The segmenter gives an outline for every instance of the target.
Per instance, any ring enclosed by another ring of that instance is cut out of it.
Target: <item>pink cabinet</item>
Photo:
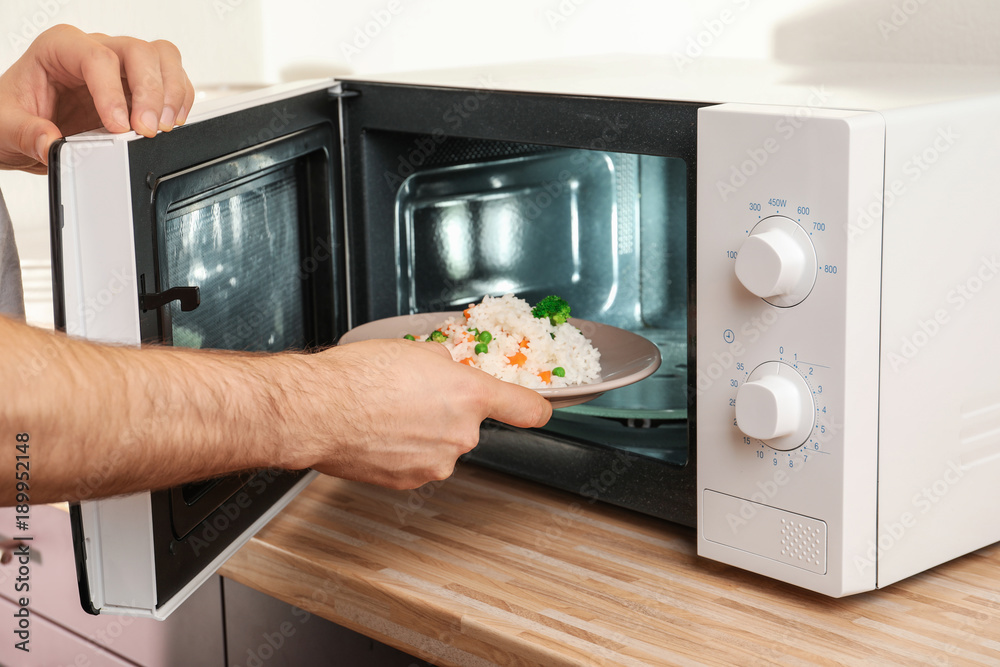
[[[79,599],[69,515],[63,508],[52,506],[32,506],[28,535],[33,535],[27,592],[17,592],[18,564],[16,560],[0,567],[0,663],[6,667],[49,665],[142,665],[146,667],[165,667],[177,665],[225,665],[221,579],[215,576],[204,585],[166,621],[108,615],[94,616],[83,611]],[[17,601],[22,596],[29,598],[30,624],[30,654],[14,648]],[[15,535],[14,508],[1,508],[0,513],[0,535]]]

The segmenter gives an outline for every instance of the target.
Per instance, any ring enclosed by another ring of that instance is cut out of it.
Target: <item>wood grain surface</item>
[[[438,665],[812,665],[1000,665],[1000,544],[992,546],[882,590],[841,599],[829,598],[695,556],[695,531],[466,464],[449,480],[413,491],[397,492],[321,476],[222,568],[223,575]]]

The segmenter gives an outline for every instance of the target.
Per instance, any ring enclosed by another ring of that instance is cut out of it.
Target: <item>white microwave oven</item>
[[[470,461],[696,528],[698,554],[835,597],[879,588],[1000,539],[1000,506],[992,501],[1000,476],[1000,360],[990,351],[1000,325],[999,226],[991,193],[1000,181],[1000,99],[991,78],[974,71],[823,69],[704,60],[685,68],[654,58],[606,58],[313,82],[275,88],[206,104],[185,126],[154,138],[93,132],[67,138],[52,149],[50,170],[56,321],[70,335],[106,342],[265,350],[329,346],[354,325],[395,315],[452,309],[491,294],[514,292],[529,299],[556,292],[571,302],[576,316],[633,330],[657,343],[663,362],[654,376],[583,405],[557,410],[549,426],[532,432],[487,422]],[[121,498],[83,501],[72,506],[82,603],[88,611],[164,617],[310,480],[312,474],[264,470]]]

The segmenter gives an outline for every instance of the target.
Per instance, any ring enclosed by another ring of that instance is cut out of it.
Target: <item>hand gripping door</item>
[[[96,131],[68,138],[53,147],[50,172],[55,316],[57,328],[87,340],[128,345],[155,343],[177,346],[271,351],[329,345],[347,325],[342,224],[338,221],[340,208],[339,91],[330,80],[304,86],[282,87],[231,98],[201,109],[185,126],[147,140],[134,134],[113,135]],[[309,481],[314,473],[254,470],[176,488],[102,500],[90,500],[101,479],[81,479],[80,501],[71,506],[81,601],[86,611],[165,618]],[[109,434],[125,444],[138,435]]]

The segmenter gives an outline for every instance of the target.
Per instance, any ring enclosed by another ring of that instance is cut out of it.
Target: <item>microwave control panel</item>
[[[697,360],[698,540],[699,554],[836,597],[876,587],[875,562],[865,568],[866,549],[876,529],[877,383],[881,216],[873,221],[865,212],[881,205],[885,122],[879,114],[814,108],[805,99],[802,107],[723,104],[699,110],[697,233]]]

